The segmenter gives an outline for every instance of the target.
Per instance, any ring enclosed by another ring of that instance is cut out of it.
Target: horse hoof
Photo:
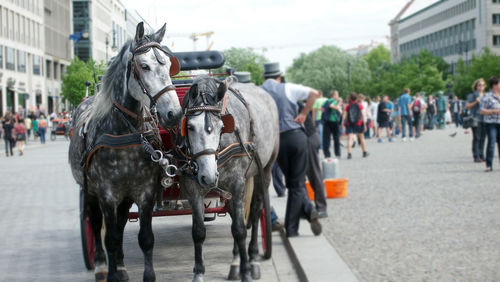
[[[259,280],[261,277],[260,265],[257,263],[252,263],[251,266],[251,273],[252,279],[257,280]]]
[[[107,280],[108,273],[106,272],[97,272],[99,273],[95,273],[95,281],[98,282],[106,282]]]
[[[154,272],[150,273],[144,273],[143,276],[143,282],[154,282],[156,281],[156,277]]]
[[[250,273],[247,273],[243,275],[241,281],[244,282],[252,282],[253,280]]]
[[[203,282],[203,274],[195,274],[193,278],[192,282]]]
[[[231,265],[230,267],[230,271],[228,276],[228,280],[240,280],[240,266],[238,265]]]
[[[120,281],[129,281],[129,277],[127,272],[125,268],[118,270],[115,276],[116,276],[116,278]]]

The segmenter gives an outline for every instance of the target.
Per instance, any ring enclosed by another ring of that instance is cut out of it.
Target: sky
[[[191,33],[214,32],[208,43],[205,37],[198,39],[196,50],[205,50],[213,40],[212,50],[224,50],[232,47],[249,48],[273,61],[280,62],[281,69],[285,71],[301,53],[308,53],[324,45],[335,45],[343,49],[351,49],[363,44],[369,44],[372,40],[383,43],[390,34],[389,23],[409,0],[257,0],[250,1],[227,0],[120,0],[128,8],[135,9],[155,30],[167,22],[167,35],[163,42],[175,52],[193,51],[193,41],[186,36]],[[416,0],[404,15],[407,16],[437,1],[438,0]],[[268,49],[262,53],[262,48]]]

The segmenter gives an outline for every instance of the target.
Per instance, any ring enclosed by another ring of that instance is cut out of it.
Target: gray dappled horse
[[[182,104],[185,117],[181,123],[181,136],[177,140],[180,148],[197,169],[180,178],[181,188],[187,195],[192,207],[193,215],[192,233],[195,250],[194,281],[202,281],[205,270],[202,252],[202,247],[206,234],[204,222],[204,206],[203,197],[211,188],[218,187],[232,194],[232,198],[229,202],[229,210],[232,220],[231,230],[234,239],[233,260],[228,279],[237,280],[240,274],[243,281],[249,281],[260,278],[260,268],[258,262],[258,224],[262,208],[263,193],[267,193],[271,178],[271,169],[279,150],[279,133],[278,112],[274,101],[268,93],[252,84],[235,83],[228,89],[226,83],[207,76],[201,76],[195,79]],[[247,232],[244,220],[245,183],[251,177],[255,177],[254,194],[249,221],[252,226],[252,235],[247,256],[245,243]],[[218,170],[218,157],[221,149],[233,144],[244,144],[250,141],[255,145],[246,147],[253,160],[248,157],[231,158]],[[226,114],[231,114],[234,119],[234,123],[228,120]],[[260,171],[257,158],[260,162]]]
[[[159,145],[158,123],[165,128],[170,128],[178,123],[181,116],[181,108],[170,76],[179,71],[178,61],[160,47],[165,31],[165,25],[154,34],[144,35],[143,22],[137,26],[135,39],[127,42],[112,61],[104,77],[101,91],[95,96],[85,101],[76,109],[73,124],[73,134],[70,145],[69,158],[74,178],[83,190],[88,200],[91,224],[95,238],[95,273],[97,281],[120,281],[129,280],[123,261],[123,232],[131,205],[135,202],[139,208],[140,228],[138,238],[139,244],[144,254],[145,267],[143,277],[143,281],[156,281],[152,261],[152,253],[154,241],[151,224],[155,196],[160,190],[160,181],[161,173],[159,165],[151,160],[151,156],[141,144],[142,138],[134,144],[125,144],[118,148],[99,143],[103,136],[116,140],[116,136],[124,137],[150,133],[151,141]],[[109,266],[106,268],[106,259],[100,236],[103,215],[106,229],[105,242]]]

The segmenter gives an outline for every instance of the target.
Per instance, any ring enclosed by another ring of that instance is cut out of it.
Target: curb
[[[284,245],[288,255],[290,259],[291,260],[297,275],[299,279],[299,281],[308,282],[307,276],[294,250],[290,242],[287,237],[285,232],[282,228],[279,232]]]

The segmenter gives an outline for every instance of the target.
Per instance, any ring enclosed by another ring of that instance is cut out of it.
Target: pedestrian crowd
[[[1,126],[0,127],[0,138],[4,138],[5,148],[5,157],[14,156],[14,148],[17,148],[19,157],[23,155],[25,145],[31,138],[34,142],[40,140],[41,145],[46,143],[46,135],[49,128],[57,126],[58,121],[63,120],[67,120],[71,113],[58,113],[60,114],[53,113],[49,116],[50,120],[47,120],[44,113],[39,113],[31,112],[24,118],[19,114],[15,112],[12,113],[8,112],[2,117],[0,117]]]

